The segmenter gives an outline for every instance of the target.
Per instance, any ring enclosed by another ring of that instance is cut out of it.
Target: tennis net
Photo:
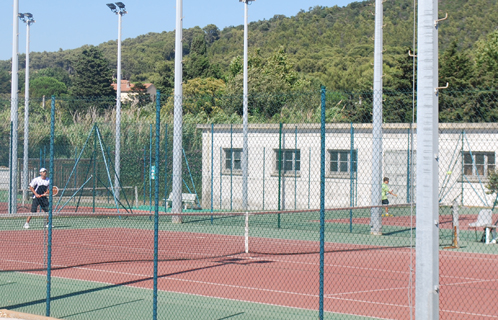
[[[173,213],[160,213],[158,221],[158,260],[163,261],[198,260],[214,259],[242,254],[279,255],[318,254],[320,250],[320,210],[246,212],[182,212],[182,223],[173,223]],[[120,213],[103,211],[92,213],[59,212],[52,216],[52,268],[65,268],[79,266],[136,262],[152,262],[154,257],[154,214],[149,212]],[[415,208],[409,205],[389,205],[389,216],[382,217],[382,237],[370,235],[370,223],[371,207],[329,208],[324,213],[325,251],[366,249],[374,247],[410,247],[416,225]],[[4,252],[1,270],[41,270],[46,268],[46,255],[48,243],[48,232],[46,227],[46,213],[37,213],[33,217],[28,230],[22,228],[28,214],[1,215],[0,240]],[[451,244],[452,232],[450,207],[440,206],[441,244]]]

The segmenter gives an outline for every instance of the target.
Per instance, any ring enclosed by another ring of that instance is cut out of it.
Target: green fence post
[[[155,192],[154,199],[155,197],[154,216],[154,250],[153,283],[153,319],[156,320],[157,318],[157,309],[158,287],[158,277],[157,279],[158,271],[158,231],[159,209],[159,181],[158,177],[155,177]],[[161,91],[157,90],[156,99],[156,121],[155,154],[155,163],[156,171],[159,175],[160,142],[160,92]]]
[[[282,210],[281,209],[281,179],[282,159],[282,151],[281,147],[282,141],[282,129],[283,125],[281,122],[279,125],[279,141],[278,162],[278,172],[279,170],[278,177],[278,211]],[[279,212],[277,215],[277,227],[280,228],[281,219],[280,214]]]
[[[319,277],[320,275],[319,284],[319,319],[323,320],[324,312],[324,246],[325,236],[324,232],[325,226],[325,101],[326,103],[325,96],[325,87],[322,86],[321,91],[321,155],[320,178],[320,266]]]

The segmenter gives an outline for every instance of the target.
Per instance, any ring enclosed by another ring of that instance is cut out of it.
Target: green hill
[[[302,10],[292,17],[277,15],[268,20],[253,22],[249,25],[249,45],[251,54],[257,49],[262,59],[266,59],[274,53],[276,48],[284,47],[288,61],[303,76],[314,79],[331,89],[356,90],[369,88],[372,78],[374,19],[374,1],[353,2],[345,7],[315,7],[307,11]],[[441,0],[439,6],[441,18],[447,12],[450,18],[439,25],[440,55],[454,43],[457,51],[472,60],[477,41],[483,39],[498,26],[498,0]],[[151,33],[123,41],[122,62],[123,77],[134,82],[154,82],[158,88],[165,88],[165,78],[172,78],[174,54],[174,32]],[[199,36],[205,36],[208,61],[216,70],[209,75],[224,79],[230,74],[229,67],[232,60],[243,53],[243,26],[233,26],[219,30],[215,25],[209,25],[203,28],[197,27],[184,30],[184,50],[185,59],[188,63],[192,42]],[[384,4],[384,23],[385,73],[389,75],[397,74],[397,61],[405,59],[407,50],[413,44],[413,1],[403,0],[387,0]],[[33,52],[30,56],[33,73],[46,68],[60,68],[72,76],[75,61],[84,48],[71,50],[61,50],[57,52]],[[103,52],[112,70],[116,64],[116,41],[109,41],[98,46]],[[10,61],[0,61],[0,70],[10,71]],[[23,68],[24,56],[20,56],[21,73]],[[65,84],[70,87],[70,82]]]

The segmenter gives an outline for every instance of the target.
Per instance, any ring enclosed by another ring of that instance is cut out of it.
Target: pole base
[[[380,231],[376,232],[378,231],[371,231],[370,233],[371,235],[380,236],[382,235],[382,232]]]
[[[172,223],[179,224],[183,223],[182,222],[182,217],[180,216],[172,216]]]

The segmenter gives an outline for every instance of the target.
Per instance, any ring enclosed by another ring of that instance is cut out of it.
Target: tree
[[[96,47],[92,46],[82,51],[78,59],[74,65],[74,70],[75,74],[73,78],[73,84],[71,94],[78,97],[110,97],[115,96],[115,91],[112,86],[112,72],[109,66],[108,60],[104,58],[103,53]]]
[[[294,105],[291,100],[295,98],[294,93],[311,90],[311,82],[301,76],[293,69],[293,65],[289,61],[287,55],[283,47],[279,47],[268,59],[263,59],[259,54],[259,50],[248,60],[249,114],[268,119],[280,113],[284,106]],[[227,83],[226,96],[223,100],[223,108],[226,114],[236,113],[242,116],[242,107],[243,77],[240,57],[232,60],[230,68],[231,72],[231,77]]]
[[[476,71],[478,73],[479,85],[481,87],[494,87],[498,78],[498,30],[493,32],[492,32],[487,36],[485,40],[478,41],[476,45],[475,53]]]
[[[210,24],[203,28],[203,30],[206,34],[206,40],[208,44],[210,44],[219,39],[220,35],[220,31],[217,26],[213,24]]]
[[[150,80],[156,87],[160,91],[162,96],[171,95],[173,91],[174,85],[174,62],[170,61],[163,61],[156,63],[156,71]]]
[[[199,35],[193,39],[190,49],[190,54],[187,61],[185,65],[184,76],[185,80],[194,79],[194,78],[216,76],[212,74],[211,66],[206,54],[207,51],[205,37],[204,35]]]
[[[51,77],[39,77],[30,81],[30,96],[34,98],[40,98],[44,96],[48,97],[53,95],[58,96],[62,95],[67,93],[67,88],[65,84]]]
[[[10,93],[11,89],[10,84],[11,78],[8,72],[3,70],[0,70],[0,94],[5,94]]]
[[[62,82],[68,89],[71,85],[71,81],[69,73],[63,69],[59,67],[56,67],[52,68],[48,68],[40,70],[37,71],[31,74],[30,78],[33,80],[40,77],[50,77],[55,79],[60,82]]]

